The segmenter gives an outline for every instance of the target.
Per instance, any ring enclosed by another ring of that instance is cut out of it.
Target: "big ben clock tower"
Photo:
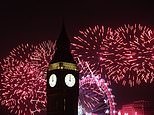
[[[47,73],[47,115],[77,115],[78,113],[78,104],[79,86],[79,73],[77,67],[77,66],[70,51],[70,41],[66,33],[65,29],[64,24],[63,24],[61,32],[59,37],[56,42],[56,48],[55,53],[52,60],[49,65],[49,67]]]

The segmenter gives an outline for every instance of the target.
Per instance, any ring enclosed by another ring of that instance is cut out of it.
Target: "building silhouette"
[[[121,110],[119,111],[118,115],[154,115],[154,110],[150,103],[150,101],[140,100],[139,101],[135,101],[129,104],[123,105]]]
[[[47,115],[77,115],[78,113],[78,104],[79,86],[79,74],[76,63],[74,60],[70,50],[70,41],[66,33],[66,31],[63,23],[62,28],[59,37],[56,42],[56,47],[54,55],[49,65],[49,67],[47,73]]]

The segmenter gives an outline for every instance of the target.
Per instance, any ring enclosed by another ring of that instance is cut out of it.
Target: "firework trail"
[[[81,59],[90,63],[90,67],[97,75],[101,74],[102,77],[110,82],[113,81],[120,84],[132,86],[141,84],[143,82],[147,83],[151,83],[153,82],[154,74],[154,38],[152,30],[146,27],[147,26],[141,26],[140,24],[136,24],[134,25],[125,25],[114,30],[110,28],[106,28],[106,30],[104,26],[96,26],[93,28],[89,27],[83,31],[79,31],[79,35],[75,37],[74,38],[72,45],[72,51],[75,57],[79,57]]]
[[[51,60],[54,53],[54,49],[55,45],[52,41],[47,41],[35,46],[33,45],[25,44],[27,45],[21,45],[11,51],[9,56],[4,59],[1,63],[1,67],[2,71],[1,76],[1,88],[0,92],[1,94],[0,99],[1,105],[6,106],[10,111],[10,113],[14,113],[18,115],[39,115],[40,112],[45,111],[40,115],[46,114],[46,102],[47,104],[46,97],[46,73],[49,63]],[[85,67],[85,73],[82,69],[81,71],[82,75],[85,75],[81,77],[83,78],[88,75],[88,71]],[[83,79],[82,81],[81,79],[81,84],[83,84],[85,79]],[[83,88],[84,84],[82,87]]]

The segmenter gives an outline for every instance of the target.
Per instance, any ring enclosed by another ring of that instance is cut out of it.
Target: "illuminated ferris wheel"
[[[80,61],[79,65],[83,65],[82,66],[82,71],[80,71],[81,76],[82,76],[80,80],[79,93],[79,102],[78,111],[78,115],[114,115],[116,114],[116,110],[115,109],[116,103],[114,101],[114,95],[111,94],[112,89],[108,88],[108,83],[105,82],[105,80],[98,76],[93,73],[86,62],[82,63]],[[83,73],[84,75],[81,74]]]

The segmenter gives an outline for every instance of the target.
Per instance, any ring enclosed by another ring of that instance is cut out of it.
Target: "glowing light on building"
[[[121,110],[118,111],[118,115],[153,115],[154,113],[154,111],[153,111],[149,101],[139,100],[140,101],[135,101],[129,104],[123,105],[121,109]]]

